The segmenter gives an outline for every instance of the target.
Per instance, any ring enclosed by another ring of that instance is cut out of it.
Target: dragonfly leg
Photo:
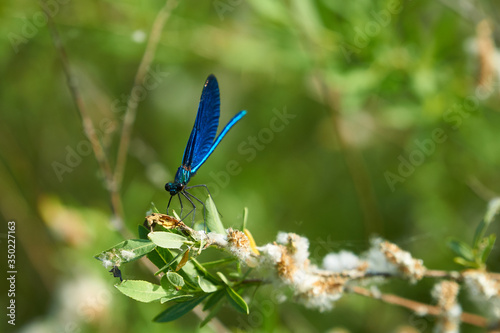
[[[173,196],[171,196],[168,202],[167,207],[167,215],[169,215],[169,209],[171,201]]]
[[[204,225],[206,228],[206,208],[204,203],[198,198],[192,194],[187,192],[185,192],[186,194],[187,195],[192,198],[199,202],[203,207],[204,219]]]
[[[206,184],[198,184],[200,185],[195,185],[187,187],[184,189],[189,189],[199,187],[204,187],[210,196],[212,196]]]
[[[188,189],[199,187],[204,187],[205,189],[212,198],[213,201],[213,197],[206,184],[198,184],[200,185],[195,185],[184,188],[187,190]],[[205,205],[197,198],[193,196],[195,198],[200,202],[201,202],[204,208],[205,211]],[[222,218],[222,215],[217,208],[217,212]],[[214,202],[215,204],[215,201]],[[204,215],[205,217],[205,214]]]
[[[182,200],[181,201],[181,197],[182,196],[178,195],[179,200],[181,209],[180,216],[182,220],[183,207]]]
[[[183,219],[187,217],[189,214],[193,213],[192,219],[192,223],[191,227],[195,226],[194,225],[195,220],[196,206],[192,200],[191,200],[190,196],[192,196],[192,195],[184,191],[183,191],[181,192],[180,192],[191,204],[193,208],[188,214],[185,215]]]

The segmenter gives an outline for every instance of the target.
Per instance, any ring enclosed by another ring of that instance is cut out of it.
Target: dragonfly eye
[[[172,195],[176,194],[176,187],[174,183],[173,183],[170,182],[165,184],[165,190],[171,194]]]
[[[182,191],[183,187],[184,187],[183,185],[179,183],[174,183],[170,182],[165,184],[165,190],[171,194],[171,195],[175,195]]]

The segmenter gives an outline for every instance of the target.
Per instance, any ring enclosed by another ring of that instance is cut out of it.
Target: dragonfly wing
[[[229,131],[232,127],[233,126],[246,115],[246,111],[244,110],[242,111],[241,111],[232,118],[224,128],[218,136],[209,149],[205,154],[204,158],[199,161],[198,164],[193,164],[192,171],[193,173],[197,173],[196,172],[201,165],[205,162],[221,141],[223,138]]]
[[[218,83],[214,75],[210,75],[206,81],[201,96],[198,110],[194,126],[188,141],[184,154],[182,164],[190,169],[193,166],[199,165],[202,160],[206,159],[208,153],[212,147],[218,126],[220,113],[220,97]],[[196,171],[192,171],[194,174]]]

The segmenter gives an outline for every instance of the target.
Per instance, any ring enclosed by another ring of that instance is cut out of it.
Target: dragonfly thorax
[[[176,183],[180,183],[186,186],[192,176],[195,174],[191,172],[190,167],[189,169],[184,166],[180,166],[177,171],[174,182]]]

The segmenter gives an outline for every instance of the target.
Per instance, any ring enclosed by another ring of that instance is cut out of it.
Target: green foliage
[[[213,294],[210,298],[205,304],[204,311],[209,311],[206,318],[201,322],[200,327],[202,327],[205,325],[212,319],[216,316],[221,309],[224,303],[220,301],[223,296],[224,296],[224,292],[225,291],[221,290],[218,292]]]
[[[454,258],[455,262],[465,267],[481,269],[486,269],[486,262],[494,246],[496,239],[496,234],[491,234],[488,236],[484,236],[488,228],[500,210],[500,198],[496,198],[490,201],[488,208],[484,217],[476,228],[472,244],[472,246],[460,240],[452,238],[448,241],[449,247],[459,256]]]
[[[227,234],[222,223],[220,219],[218,211],[212,198],[209,194],[205,203],[205,206],[207,210],[207,218],[206,223],[209,231],[215,232],[219,234],[223,235]]]
[[[183,279],[182,276],[174,272],[170,271],[166,273],[166,277],[171,284],[178,289],[183,288],[181,287],[185,284]]]
[[[95,257],[102,261],[110,261],[111,254],[126,253],[131,261],[145,255],[160,269],[154,275],[163,274],[159,284],[138,280],[126,280],[115,286],[121,293],[137,301],[147,303],[156,301],[162,304],[166,303],[169,307],[160,313],[153,320],[157,322],[168,322],[176,320],[193,310],[200,303],[205,302],[203,310],[208,312],[206,318],[199,325],[204,326],[219,313],[224,304],[228,304],[240,313],[248,315],[250,311],[249,306],[241,295],[247,288],[253,286],[255,282],[243,283],[252,270],[241,271],[241,265],[232,258],[224,258],[213,261],[201,262],[196,258],[206,246],[205,236],[200,237],[201,233],[184,226],[180,235],[175,227],[164,231],[149,231],[141,225],[137,230],[141,238],[148,237],[150,240],[142,239],[125,241]],[[448,245],[457,255],[455,262],[469,268],[485,269],[487,260],[494,246],[496,238],[494,234],[485,237],[487,229],[500,209],[500,199],[493,199],[490,203],[483,219],[476,229],[472,245],[456,239],[450,239]],[[213,230],[225,231],[212,199],[208,197],[206,205],[210,222],[206,224]],[[244,227],[249,212],[245,208],[244,213]],[[128,262],[124,260],[115,262],[115,266]]]
[[[151,211],[154,213],[160,214],[158,213],[160,213],[156,206],[152,201],[151,203]]]
[[[115,286],[121,293],[135,300],[142,302],[149,302],[158,301],[162,304],[166,303],[171,306],[159,314],[153,320],[157,322],[169,322],[180,318],[206,299],[208,299],[203,309],[209,312],[206,319],[201,323],[202,326],[215,316],[221,308],[224,300],[238,311],[245,314],[249,314],[249,307],[240,294],[246,289],[240,283],[247,275],[240,272],[239,265],[235,265],[235,258],[226,258],[201,264],[195,257],[200,254],[205,242],[203,238],[199,239],[193,229],[188,230],[185,235],[179,235],[175,229],[164,231],[149,231],[143,226],[139,226],[138,232],[141,237],[148,237],[150,240],[142,239],[125,241],[95,257],[101,260],[106,254],[109,258],[109,253],[117,253],[123,249],[145,255],[160,269],[154,275],[163,274],[159,285],[140,280],[126,280]],[[225,231],[214,204],[209,196],[206,204],[211,222],[206,224],[214,230]],[[229,269],[230,281],[219,269]],[[238,268],[239,274],[234,274],[234,268]],[[117,262],[118,266],[127,261]],[[230,263],[234,267],[227,267]],[[191,249],[200,249],[192,252]],[[237,286],[238,292],[233,288]],[[246,287],[253,286],[249,283]],[[214,269],[215,273],[209,272]]]
[[[217,289],[217,288],[213,283],[206,279],[200,276],[197,277],[198,281],[198,285],[200,286],[201,290],[205,292],[206,293],[212,293],[218,290]]]
[[[155,322],[169,322],[177,319],[188,313],[195,307],[203,301],[208,295],[203,295],[187,301],[175,304],[157,315],[154,319]]]
[[[149,240],[137,239],[133,239],[124,241],[109,249],[95,256],[95,258],[101,261],[108,261],[108,267],[110,264],[117,265],[129,262],[136,260],[149,253],[157,246]]]
[[[129,297],[141,302],[151,302],[166,297],[171,296],[168,290],[162,288],[162,286],[150,283],[151,282],[136,280],[126,280],[121,283],[115,286],[120,292]]]
[[[230,303],[234,308],[240,312],[245,314],[249,314],[249,309],[247,304],[241,296],[229,286],[226,286],[225,291]]]
[[[148,236],[153,243],[160,247],[170,249],[179,249],[183,245],[188,242],[187,238],[181,235],[169,232],[151,232]]]

